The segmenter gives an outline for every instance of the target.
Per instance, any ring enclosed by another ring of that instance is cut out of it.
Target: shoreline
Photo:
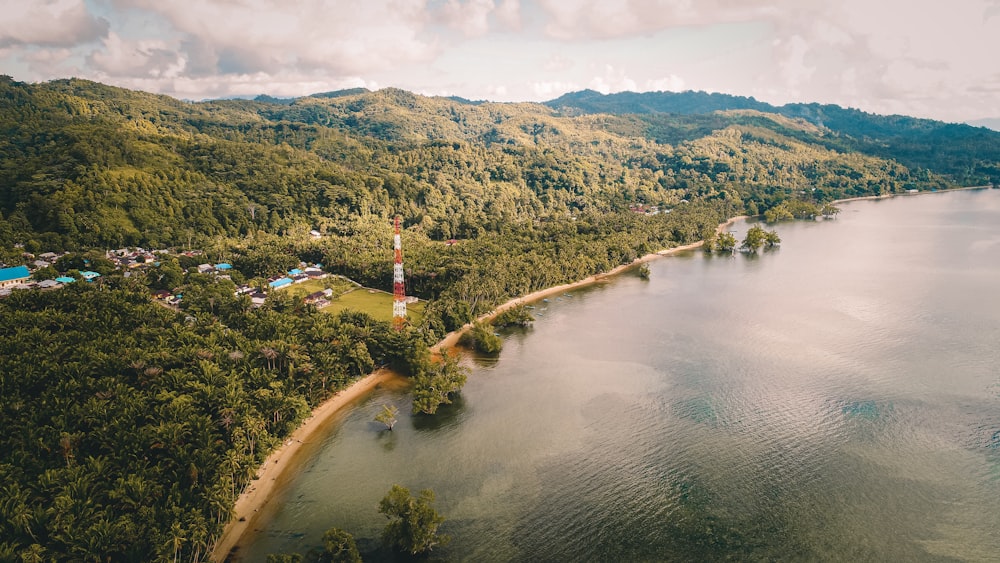
[[[239,496],[234,504],[232,517],[224,529],[211,554],[211,561],[222,562],[239,549],[254,531],[253,526],[267,513],[268,503],[280,487],[300,464],[295,463],[308,439],[327,427],[337,413],[368,395],[379,386],[402,376],[385,369],[380,369],[352,383],[318,406],[286,440],[271,453],[256,473],[257,477]],[[631,262],[577,281],[541,289],[526,295],[508,300],[489,312],[479,317],[475,321],[490,320],[510,308],[538,301],[547,297],[605,281],[644,262],[698,248],[705,244],[703,240],[647,254]],[[462,334],[473,327],[473,323],[469,323],[447,334],[429,349],[434,354],[457,347]],[[848,198],[831,202],[837,204],[855,201],[885,199],[900,196],[953,191],[983,189],[992,186],[975,186],[922,192]],[[720,233],[738,221],[751,218],[745,214],[730,218],[716,227],[716,234]]]
[[[281,485],[285,483],[290,473],[302,465],[298,462],[304,446],[309,445],[312,438],[326,428],[338,412],[366,397],[375,389],[402,376],[388,369],[378,369],[339,391],[315,408],[280,446],[274,449],[257,471],[247,488],[240,494],[234,504],[232,516],[212,550],[210,560],[220,562],[226,560],[233,551],[241,547],[241,542],[254,531],[254,526],[267,511],[269,502]]]
[[[915,196],[920,195],[970,190],[991,189],[993,185],[984,185],[982,186],[972,186],[949,188],[934,190],[925,190],[912,193],[907,192],[901,193],[890,193],[881,195],[863,196],[834,200],[829,203],[835,205],[848,202],[870,200],[875,200],[888,199],[903,196]]]
[[[592,275],[577,281],[541,289],[520,297],[513,298],[499,305],[494,309],[478,317],[474,322],[479,322],[491,320],[503,312],[516,306],[529,304],[548,297],[604,281],[640,264],[659,258],[698,248],[704,245],[704,240],[695,242],[647,254],[627,264],[620,265],[608,271]],[[430,348],[432,353],[438,354],[443,350],[450,349],[456,347],[462,335],[473,327],[473,322],[469,322],[460,328],[445,335],[444,338]],[[720,232],[737,221],[748,218],[744,214],[729,219],[716,227],[716,233]]]
[[[255,480],[238,497],[234,504],[232,516],[212,550],[210,561],[222,562],[239,549],[254,532],[254,526],[268,511],[270,500],[299,464],[295,463],[308,439],[324,429],[337,413],[366,396],[382,384],[403,376],[384,369],[379,369],[353,383],[319,405],[285,441],[272,452],[258,469]],[[647,254],[631,262],[577,281],[546,288],[507,301],[480,317],[476,321],[488,320],[513,307],[607,280],[641,263],[701,247],[704,240]],[[430,348],[433,355],[457,347],[461,335],[472,327],[474,323],[469,323],[447,334]],[[747,216],[736,216],[717,226],[717,233]]]

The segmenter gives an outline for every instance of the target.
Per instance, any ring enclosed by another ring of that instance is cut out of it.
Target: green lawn
[[[359,288],[342,295],[332,300],[330,304],[323,308],[322,311],[334,314],[347,309],[366,313],[378,320],[391,321],[392,315],[393,295],[385,292],[363,288]],[[422,320],[424,306],[423,302],[407,304],[407,312],[410,323],[415,324]]]
[[[304,297],[310,294],[329,288],[333,289],[334,297],[331,301],[322,311],[333,314],[348,309],[366,313],[378,320],[391,321],[393,298],[392,294],[359,286],[354,282],[345,278],[332,276],[322,280],[311,280],[293,285],[279,290],[294,296]],[[407,305],[408,318],[411,323],[416,323],[422,320],[424,305],[423,301]]]
[[[280,289],[281,291],[286,292],[293,296],[297,296],[304,297],[310,294],[329,288],[333,289],[335,295],[343,294],[358,287],[357,284],[344,278],[331,276],[321,280],[311,280]]]

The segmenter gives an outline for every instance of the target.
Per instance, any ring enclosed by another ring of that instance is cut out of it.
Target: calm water
[[[281,510],[248,551],[246,561],[262,561],[269,552],[305,550],[319,544],[322,531],[334,525],[354,534],[367,559],[386,559],[376,548],[385,519],[375,507],[393,483],[434,490],[452,543],[435,554],[445,561],[704,561],[723,560],[834,561],[1000,561],[1000,189],[847,203],[837,220],[779,225],[783,248],[757,257],[707,257],[700,252],[653,261],[650,282],[629,273],[608,283],[538,304],[538,320],[531,329],[506,335],[504,350],[497,361],[477,360],[460,401],[436,419],[402,417],[394,432],[380,432],[372,418],[387,401],[409,413],[409,399],[403,391],[383,390],[345,417],[286,491]]]

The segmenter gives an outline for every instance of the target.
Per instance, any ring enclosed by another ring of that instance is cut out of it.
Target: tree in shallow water
[[[383,405],[381,410],[375,417],[375,421],[385,425],[388,430],[392,431],[394,426],[397,421],[398,408],[394,405]]]
[[[749,229],[740,247],[750,252],[755,253],[765,244],[767,235],[764,229],[756,225]]]
[[[324,563],[361,563],[362,559],[359,552],[354,539],[350,533],[337,528],[331,528],[324,533],[323,540],[324,550],[319,560]]]
[[[723,232],[718,235],[715,242],[715,251],[722,253],[733,253],[737,245],[737,241],[734,235],[730,232]]]
[[[413,378],[413,413],[435,414],[440,404],[451,404],[451,395],[458,392],[464,385],[467,379],[468,370],[459,364],[456,358],[445,354],[440,362],[430,362],[425,366],[420,368],[418,373]]]
[[[647,263],[643,263],[639,266],[638,273],[640,278],[644,280],[650,280],[650,269]]]
[[[463,333],[459,341],[463,346],[467,346],[472,348],[479,352],[486,354],[498,354],[502,348],[502,341],[494,332],[494,328],[492,323],[476,321],[472,328]]]
[[[435,499],[434,491],[427,489],[421,491],[418,497],[413,497],[407,488],[395,484],[379,504],[379,512],[385,515],[390,521],[386,526],[383,533],[383,539],[392,549],[413,555],[426,554],[439,545],[444,545],[451,540],[449,536],[438,534],[438,528],[446,519],[437,513],[431,505]]]
[[[765,233],[765,237],[764,241],[767,248],[773,248],[781,243],[780,237],[775,230],[770,230]]]

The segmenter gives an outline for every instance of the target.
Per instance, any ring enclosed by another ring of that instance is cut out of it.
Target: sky
[[[1000,117],[1000,0],[230,0],[0,0],[0,73],[31,83],[72,76],[192,100],[265,94],[285,98],[360,86],[373,90],[392,86],[421,94],[507,102],[542,101],[587,88],[604,93],[695,90],[749,96],[775,104],[794,102],[832,103],[880,114],[902,114],[957,122]]]

